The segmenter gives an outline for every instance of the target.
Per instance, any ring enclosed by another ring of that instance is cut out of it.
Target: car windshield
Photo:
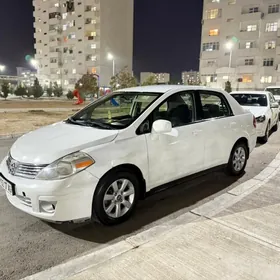
[[[242,106],[259,106],[264,107],[268,105],[267,96],[264,94],[245,94],[239,93],[241,94],[232,94],[232,97]]]
[[[278,95],[279,97],[280,93],[280,88],[269,88],[266,90],[270,92],[274,95]]]
[[[95,127],[101,129],[123,129],[127,127],[131,124],[160,96],[160,93],[151,93],[147,92],[143,93],[135,92],[121,92],[119,93],[114,93],[99,99],[83,109],[73,116],[67,119],[67,123],[78,125]]]

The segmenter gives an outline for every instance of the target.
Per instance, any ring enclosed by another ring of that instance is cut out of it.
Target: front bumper
[[[267,125],[266,122],[261,122],[263,123],[257,123],[256,132],[257,130],[257,137],[261,137],[265,136],[266,128]]]
[[[0,172],[6,179],[15,184],[15,195],[13,196],[8,193],[6,193],[8,199],[13,206],[29,214],[44,220],[55,222],[60,222],[80,220],[86,219],[91,217],[93,195],[99,179],[95,177],[86,170],[68,178],[61,180],[55,180],[51,181],[27,179],[10,175],[8,171],[5,157],[0,166]]]

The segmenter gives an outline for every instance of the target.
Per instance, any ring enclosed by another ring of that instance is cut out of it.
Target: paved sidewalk
[[[263,181],[253,179],[237,189],[238,195],[232,195],[232,205],[216,214],[215,211],[209,211],[212,206],[206,205],[192,214],[197,216],[193,221],[176,227],[166,234],[157,237],[153,240],[102,263],[96,265],[67,279],[75,280],[130,279],[174,279],[205,279],[209,280],[226,279],[238,279],[247,280],[251,279],[270,280],[280,280],[280,173],[279,167],[267,180]],[[271,164],[279,165],[279,160]],[[198,215],[199,211],[206,214]],[[129,241],[133,246],[133,240]],[[265,172],[258,177],[264,176]]]

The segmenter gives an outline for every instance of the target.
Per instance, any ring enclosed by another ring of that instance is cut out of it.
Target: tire
[[[249,154],[248,146],[243,142],[239,142],[233,147],[227,166],[227,170],[230,175],[235,176],[237,176],[242,175],[246,167]],[[241,165],[238,165],[238,161],[239,163]]]
[[[259,141],[262,145],[263,144],[267,143],[269,137],[270,131],[270,121],[269,121],[266,129],[265,134],[263,137],[260,137]]]
[[[272,127],[272,131],[275,132],[278,130],[279,121],[278,118],[276,124]]]
[[[126,171],[120,171],[116,172],[111,172],[100,181],[97,187],[93,198],[92,213],[92,220],[101,223],[105,225],[116,225],[124,222],[131,216],[134,211],[138,201],[139,197],[140,189],[140,185],[137,176],[130,172]],[[126,184],[126,187],[122,190],[120,188]],[[124,194],[131,194],[125,197]]]

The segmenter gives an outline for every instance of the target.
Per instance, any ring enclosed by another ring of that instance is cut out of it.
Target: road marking
[[[251,186],[239,195],[233,195],[228,193],[223,194],[212,200],[186,213],[179,216],[175,219],[164,223],[137,234],[117,243],[110,245],[84,256],[76,258],[64,263],[33,275],[24,278],[21,280],[38,280],[45,279],[56,280],[65,279],[94,266],[140,246],[151,241],[156,238],[173,230],[180,227],[180,225],[196,220],[211,216],[216,215],[233,204],[232,200],[236,203],[251,193],[267,183],[272,178],[280,172],[280,167],[271,169],[272,167],[269,165],[261,172],[262,176],[258,179],[259,174],[254,177],[253,179],[257,180],[261,183]],[[213,210],[213,201],[219,201],[223,204],[219,207],[218,212]],[[239,185],[230,190],[236,193],[240,191]],[[280,151],[275,158],[280,159]],[[230,199],[224,195],[228,195],[232,198]],[[206,213],[208,209],[211,213]]]

